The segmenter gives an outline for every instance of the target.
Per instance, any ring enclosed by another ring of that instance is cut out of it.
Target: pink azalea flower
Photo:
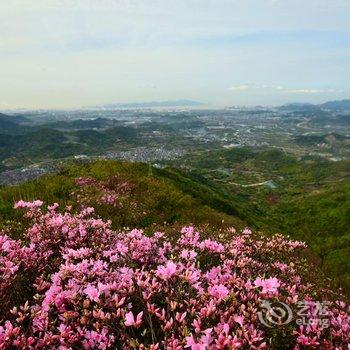
[[[186,337],[186,348],[191,348],[191,350],[206,350],[207,348],[207,346],[205,344],[197,343],[194,339],[192,335]]]
[[[245,228],[242,232],[243,235],[251,235],[252,233],[252,232],[249,228]]]
[[[139,327],[137,326],[141,325],[142,321],[143,312],[140,312],[137,316],[135,321],[135,319],[133,314],[130,310],[125,316],[125,326],[129,327],[132,326]]]
[[[89,285],[84,289],[84,293],[92,300],[97,302],[99,299],[100,294],[97,288],[91,285],[91,284],[87,284]]]
[[[168,261],[165,266],[158,266],[156,273],[157,276],[165,280],[169,279],[174,275],[176,274],[177,266],[176,264],[171,261]]]
[[[244,321],[244,317],[240,315],[235,315],[234,317],[234,321],[239,324],[241,325],[239,326],[243,326]]]
[[[223,299],[228,296],[229,292],[229,291],[224,285],[220,284],[218,285],[210,286],[208,289],[208,293],[212,296],[219,299]]]
[[[280,283],[277,278],[274,277],[274,278],[265,279],[257,278],[254,282],[255,287],[262,287],[262,293],[270,293],[274,294],[278,292],[278,288],[280,285]]]
[[[181,252],[180,256],[185,259],[194,259],[197,255],[197,253],[193,250],[189,250],[185,249]]]

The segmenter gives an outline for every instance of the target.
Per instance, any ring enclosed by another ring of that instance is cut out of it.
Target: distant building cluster
[[[11,170],[0,173],[0,185],[15,185],[26,181],[33,180],[47,173],[53,172],[57,169],[53,166],[46,166],[44,167],[31,167],[19,169]]]
[[[124,151],[107,151],[105,158],[110,159],[127,160],[133,162],[150,162],[166,160],[171,160],[183,156],[185,152],[179,149],[173,149],[169,150],[162,147],[138,147],[130,150]]]

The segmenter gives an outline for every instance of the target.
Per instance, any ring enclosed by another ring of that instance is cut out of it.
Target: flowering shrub
[[[95,199],[96,203],[99,204],[122,208],[126,199],[130,199],[132,192],[133,194],[134,186],[128,182],[116,176],[108,177],[106,181],[99,181],[93,178],[87,177],[83,177],[77,178],[75,182],[79,186],[79,190],[77,196],[78,200],[82,203],[91,202],[92,199]],[[94,192],[95,196],[92,196]]]
[[[303,281],[298,270],[297,258],[289,259],[296,251],[306,247],[302,242],[292,241],[279,235],[271,237],[255,237],[248,228],[239,233],[231,228],[224,234],[222,242],[201,238],[201,234],[192,226],[182,228],[181,232],[155,232],[151,237],[136,229],[125,232],[113,231],[109,223],[93,217],[94,209],[88,207],[77,213],[68,208],[62,213],[56,204],[43,211],[41,201],[29,202],[20,201],[15,207],[26,209],[26,217],[32,222],[21,241],[15,241],[4,235],[0,236],[0,299],[12,313],[0,314],[0,349],[18,348],[23,349],[168,349],[178,350],[186,348],[191,350],[218,349],[266,349],[277,348],[304,349],[348,349],[350,329],[349,305],[339,301],[329,301],[328,315],[329,327],[325,328],[318,324],[298,325],[294,321],[271,328],[261,323],[258,316],[263,301],[284,302],[294,309],[301,300],[308,300],[307,318],[312,320],[315,316],[314,286]],[[14,283],[21,274],[32,274],[34,282],[27,301],[19,305],[11,304],[10,292],[17,287]]]
[[[146,216],[147,211],[138,199],[140,198],[138,191],[137,186],[129,181],[127,181],[119,176],[110,176],[103,180],[98,180],[91,177],[80,177],[75,180],[75,182],[78,187],[71,195],[72,195],[74,202],[84,206],[93,206],[99,214],[103,214],[104,217],[113,217],[114,222],[118,221],[119,226],[124,226],[130,222],[139,222]]]

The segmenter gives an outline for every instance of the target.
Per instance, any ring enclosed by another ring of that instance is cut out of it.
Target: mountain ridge
[[[339,100],[327,101],[325,102],[320,104],[304,103],[300,103],[298,102],[285,104],[278,107],[279,110],[294,111],[313,111],[325,109],[329,110],[338,111],[343,111],[350,110],[350,99],[341,99],[343,100]]]

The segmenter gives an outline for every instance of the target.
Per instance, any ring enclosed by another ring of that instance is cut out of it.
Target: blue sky
[[[350,98],[350,1],[345,0],[28,0],[13,0],[0,2],[0,109],[23,108],[72,108],[107,103],[174,99],[185,98],[199,100],[216,106],[239,105],[273,105],[297,101],[319,102],[332,99]]]

